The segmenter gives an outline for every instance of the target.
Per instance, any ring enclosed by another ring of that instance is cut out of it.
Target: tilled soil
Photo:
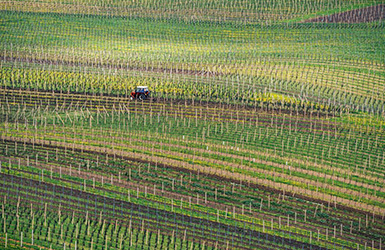
[[[308,19],[302,22],[311,22],[334,23],[363,23],[372,22],[381,20],[385,19],[385,4],[379,4],[381,5],[372,6],[364,8],[338,13],[326,16],[317,17],[317,18]]]

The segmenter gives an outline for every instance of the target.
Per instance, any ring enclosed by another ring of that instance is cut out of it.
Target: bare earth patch
[[[372,6],[364,8],[333,14],[331,15],[308,19],[303,21],[304,23],[311,22],[335,23],[353,23],[370,22],[377,21],[385,19],[385,4],[379,4],[381,5]]]

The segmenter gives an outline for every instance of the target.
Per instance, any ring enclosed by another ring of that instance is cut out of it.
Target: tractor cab
[[[131,92],[131,96],[130,99],[133,100],[135,99],[144,100],[150,97],[150,92],[148,86],[137,86],[136,90]]]

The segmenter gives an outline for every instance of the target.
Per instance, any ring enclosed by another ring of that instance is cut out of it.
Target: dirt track
[[[379,4],[381,5],[372,6],[360,9],[357,9],[349,11],[334,14],[327,16],[323,16],[306,20],[302,22],[312,22],[335,23],[354,23],[371,22],[385,19],[385,4]]]

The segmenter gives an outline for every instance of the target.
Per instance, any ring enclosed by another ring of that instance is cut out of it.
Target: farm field
[[[22,1],[0,2],[0,201],[1,205],[0,248],[15,249],[384,249],[385,211],[385,53],[384,2],[371,0],[343,1],[284,0],[280,1],[156,1],[86,0]],[[131,90],[140,85],[150,86],[151,98],[144,101],[130,100]]]

